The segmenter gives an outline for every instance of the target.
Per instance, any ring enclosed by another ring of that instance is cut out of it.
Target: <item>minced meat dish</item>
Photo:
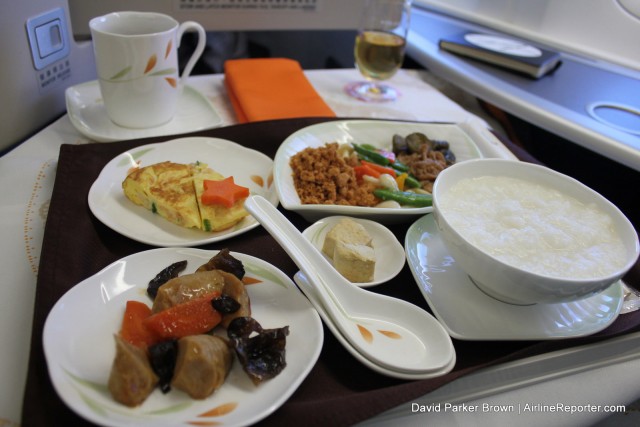
[[[381,202],[372,194],[373,186],[358,183],[353,168],[357,163],[357,158],[343,158],[338,151],[339,143],[330,143],[318,148],[307,148],[293,156],[290,161],[290,165],[293,171],[293,178],[295,187],[302,204],[328,204],[372,207]]]
[[[404,153],[398,154],[397,159],[402,163],[409,166],[411,174],[421,183],[423,190],[432,193],[434,183],[439,173],[448,166],[445,156],[441,151],[431,150],[425,143],[421,148],[419,152],[411,153]]]

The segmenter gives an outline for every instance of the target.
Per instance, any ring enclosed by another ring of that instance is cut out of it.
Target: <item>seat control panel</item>
[[[58,8],[42,14],[28,19],[26,25],[34,66],[37,70],[41,70],[49,65],[66,57],[70,51],[70,42],[67,27],[66,17],[62,8]]]

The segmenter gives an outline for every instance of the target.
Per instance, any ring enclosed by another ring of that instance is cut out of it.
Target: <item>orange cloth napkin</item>
[[[299,63],[294,60],[283,58],[254,58],[246,59],[226,60],[225,65],[225,84],[233,107],[240,123],[273,119],[304,117],[335,117],[335,114],[318,94],[305,76]]]

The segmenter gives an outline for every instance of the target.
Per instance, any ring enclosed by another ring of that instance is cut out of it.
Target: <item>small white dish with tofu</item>
[[[385,283],[397,275],[403,268],[405,261],[404,249],[394,234],[386,227],[374,221],[359,218],[344,216],[330,216],[319,220],[304,230],[303,234],[332,264],[345,278],[355,285],[361,287],[369,287]]]

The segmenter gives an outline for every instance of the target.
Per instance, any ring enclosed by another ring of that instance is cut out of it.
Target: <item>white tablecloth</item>
[[[35,290],[41,246],[48,206],[55,178],[58,151],[61,144],[83,144],[91,141],[79,134],[65,115],[5,155],[0,160],[0,186],[3,197],[0,207],[0,222],[2,253],[0,269],[3,273],[2,294],[0,302],[0,377],[2,384],[0,391],[0,426],[19,425],[27,367]],[[403,70],[390,81],[403,93],[398,101],[385,104],[368,104],[350,98],[342,92],[343,85],[360,77],[355,70],[320,70],[307,72],[308,78],[339,117],[364,117],[430,121],[463,122],[480,133],[485,131],[490,122],[466,110],[442,93],[450,89],[425,72]],[[556,402],[594,402],[598,395],[604,404],[620,403],[627,404],[640,397],[640,387],[624,373],[640,370],[640,360],[636,359],[614,366],[591,370],[575,378],[563,377],[561,387],[556,382],[547,382],[502,395],[497,392],[490,401],[497,404],[519,400],[533,403]],[[480,417],[472,414],[446,412],[414,415],[408,408],[400,408],[393,415],[394,419],[410,425],[422,425],[429,419],[438,423],[498,425],[512,418],[514,414],[484,414]],[[193,76],[188,83],[209,98],[222,118],[222,126],[235,124],[236,120],[227,98],[222,75]],[[558,425],[553,420],[560,420],[567,425],[583,425],[605,417],[604,413],[588,414],[582,413],[575,416],[545,414],[544,423]],[[447,92],[468,108],[475,108],[474,101],[463,94],[454,90]],[[536,415],[518,417],[518,424],[540,425]],[[501,145],[487,148],[494,151],[490,155],[511,156]],[[388,418],[382,418],[371,422],[388,422]],[[570,387],[571,383],[577,384],[575,390]],[[602,391],[607,391],[605,400]]]

